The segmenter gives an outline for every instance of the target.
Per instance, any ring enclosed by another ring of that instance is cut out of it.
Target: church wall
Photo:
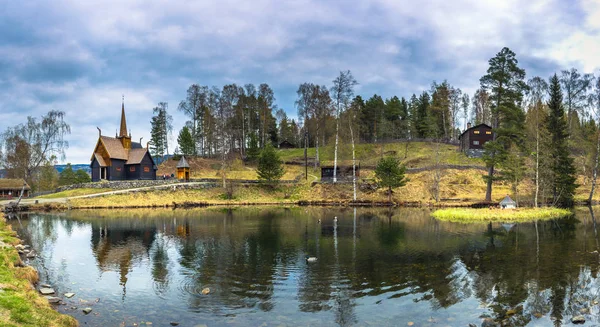
[[[125,178],[128,180],[135,180],[139,179],[140,173],[140,166],[139,164],[135,164],[133,165],[127,165],[126,168],[127,177]]]
[[[125,180],[126,178],[125,165],[125,161],[124,160],[113,159],[112,164],[109,170],[109,180]]]
[[[141,162],[140,167],[140,174],[139,179],[146,180],[155,180],[156,178],[156,170],[154,170],[154,163],[151,158],[148,152],[147,152]]]
[[[91,164],[91,176],[92,182],[95,182],[100,181],[100,166],[97,160],[94,158]]]

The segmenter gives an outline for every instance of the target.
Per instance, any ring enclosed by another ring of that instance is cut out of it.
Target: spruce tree
[[[177,141],[179,145],[179,148],[182,154],[186,156],[192,155],[194,152],[194,142],[192,136],[188,127],[184,126],[180,132]]]
[[[258,161],[258,165],[257,169],[258,179],[263,182],[267,184],[272,186],[278,183],[280,179],[284,173],[283,161],[280,159],[279,155],[273,146],[269,143],[268,143],[261,152]]]
[[[569,155],[569,151],[567,142],[569,136],[567,123],[563,106],[563,97],[559,80],[556,74],[550,80],[550,98],[548,103],[549,113],[547,124],[551,139],[552,145],[550,151],[552,178],[552,188],[554,204],[561,207],[569,207],[573,205],[574,199],[574,194],[576,187],[576,171],[573,164],[573,160]]]

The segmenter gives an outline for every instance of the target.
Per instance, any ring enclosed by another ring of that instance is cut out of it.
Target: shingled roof
[[[24,182],[26,186],[25,188],[27,190],[31,189],[29,185],[22,179],[0,179],[0,190],[16,190],[16,189],[20,190],[23,186]]]
[[[105,136],[101,136],[101,140],[103,143],[111,159],[115,159],[126,160],[128,159],[127,151],[123,146],[120,140],[116,138]]]
[[[176,168],[190,168],[190,167],[187,161],[184,156],[182,156],[177,165]]]
[[[132,164],[140,164],[145,155],[147,151],[146,149],[141,148],[137,148],[135,149],[131,149],[129,152],[129,157],[126,163],[127,165]]]

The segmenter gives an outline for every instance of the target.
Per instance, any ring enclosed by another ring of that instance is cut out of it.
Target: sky
[[[415,1],[381,0],[353,2],[332,0],[174,1],[161,0],[45,1],[0,1],[0,133],[8,127],[25,122],[27,116],[40,117],[50,110],[63,110],[71,127],[64,163],[89,163],[98,136],[97,127],[111,137],[118,128],[122,99],[124,95],[128,127],[134,140],[148,141],[153,108],[160,102],[167,102],[174,122],[171,150],[186,118],[177,108],[191,83],[221,87],[225,84],[267,83],[274,89],[277,106],[295,118],[297,110],[294,104],[299,83],[310,82],[329,86],[341,70],[351,70],[358,83],[354,93],[367,98],[377,93],[385,98],[395,95],[408,97],[429,89],[432,82],[445,80],[472,95],[488,67],[488,61],[504,47],[512,49],[529,79],[535,75],[547,78],[553,73],[573,67],[582,72],[600,74],[600,0],[508,0],[492,1],[470,0],[427,0]]]

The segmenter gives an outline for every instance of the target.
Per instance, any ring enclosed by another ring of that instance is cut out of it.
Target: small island
[[[432,216],[437,219],[444,221],[466,223],[475,223],[479,222],[483,223],[496,222],[526,222],[540,220],[550,220],[565,217],[573,214],[570,210],[552,207],[546,207],[542,208],[526,208],[510,209],[488,208],[474,209],[476,208],[453,208],[441,209],[433,212]]]

